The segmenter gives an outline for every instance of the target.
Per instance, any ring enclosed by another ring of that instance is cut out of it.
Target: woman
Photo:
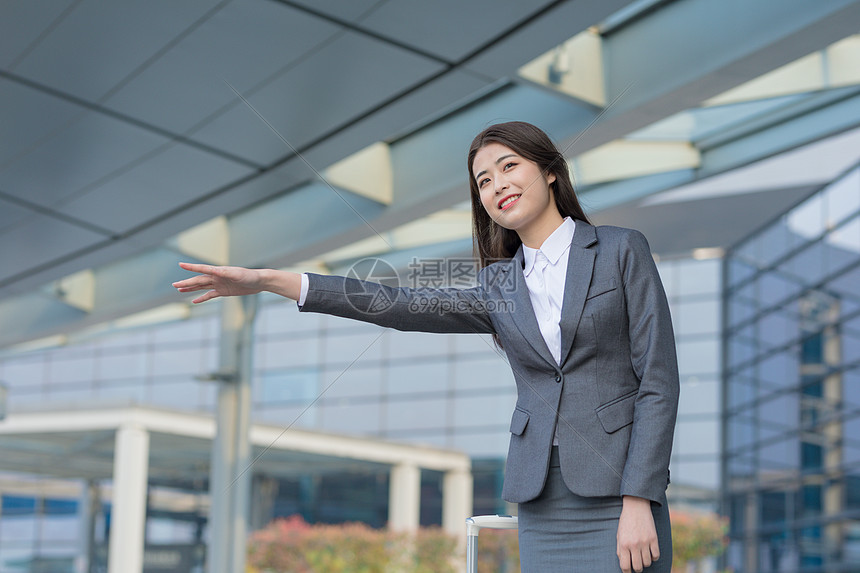
[[[470,289],[401,289],[339,277],[181,263],[182,268],[201,274],[173,284],[181,292],[208,291],[194,300],[195,304],[218,297],[270,291],[298,301],[302,311],[322,312],[400,329],[430,332],[491,333],[507,355],[519,392],[513,417],[502,497],[518,504],[521,563],[523,572],[669,571],[671,567],[671,536],[665,493],[678,397],[678,376],[673,333],[666,298],[645,238],[635,230],[591,226],[577,201],[564,158],[539,128],[519,121],[490,126],[474,139],[468,154],[475,245],[481,264],[478,286]],[[367,311],[381,296],[390,304]]]

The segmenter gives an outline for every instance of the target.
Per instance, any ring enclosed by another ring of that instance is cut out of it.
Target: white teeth
[[[510,197],[501,203],[500,208],[504,209],[506,206],[520,198],[520,195],[515,195]]]

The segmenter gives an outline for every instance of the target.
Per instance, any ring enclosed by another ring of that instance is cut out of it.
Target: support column
[[[213,444],[210,483],[210,512],[209,521],[210,537],[207,560],[209,573],[229,573],[245,570],[245,559],[249,513],[250,479],[252,474],[249,438],[253,342],[253,326],[257,305],[257,296],[223,298],[219,370],[215,377],[219,385],[216,419],[216,434]]]
[[[420,468],[413,464],[403,463],[392,467],[390,475],[389,492],[389,518],[388,525],[391,530],[398,531],[412,532],[418,529],[420,522]]]
[[[95,530],[97,518],[101,511],[101,493],[98,480],[91,479],[82,482],[81,495],[79,500],[80,538],[79,551],[74,570],[78,573],[88,573],[93,570],[95,559]]]
[[[116,432],[114,457],[112,507],[109,541],[108,566],[108,573],[141,573],[143,569],[143,559],[148,473],[149,447],[149,435],[145,428],[131,424],[120,427]]]
[[[460,470],[452,470],[445,472],[443,480],[443,498],[442,525],[444,530],[459,539],[464,539],[465,520],[472,515],[473,497],[473,479],[470,471]]]

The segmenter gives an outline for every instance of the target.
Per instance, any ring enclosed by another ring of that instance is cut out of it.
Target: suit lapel
[[[595,251],[589,247],[597,242],[596,233],[594,227],[582,221],[576,221],[576,226],[569,254],[564,296],[562,304],[560,328],[561,332],[561,353],[562,363],[565,361],[572,347],[575,334],[580,321],[592,275],[595,257]]]
[[[539,355],[551,365],[557,366],[540,330],[530,298],[529,291],[526,285],[523,270],[523,250],[521,246],[507,268],[507,272],[513,274],[509,279],[512,285],[510,297],[514,304],[513,321],[526,340]]]

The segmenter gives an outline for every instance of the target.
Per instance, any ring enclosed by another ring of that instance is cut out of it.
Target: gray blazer
[[[561,321],[562,364],[555,362],[541,335],[524,279],[522,247],[512,259],[491,264],[479,273],[479,285],[469,289],[394,288],[343,277],[309,275],[309,290],[301,310],[324,313],[366,321],[400,330],[442,333],[496,333],[501,340],[517,385],[517,402],[510,424],[511,436],[502,497],[511,502],[526,502],[538,496],[544,487],[556,423],[562,475],[570,491],[582,496],[632,495],[661,502],[668,482],[668,468],[678,403],[679,380],[672,324],[666,297],[646,239],[638,231],[614,227],[594,227],[578,220],[570,250]]]

